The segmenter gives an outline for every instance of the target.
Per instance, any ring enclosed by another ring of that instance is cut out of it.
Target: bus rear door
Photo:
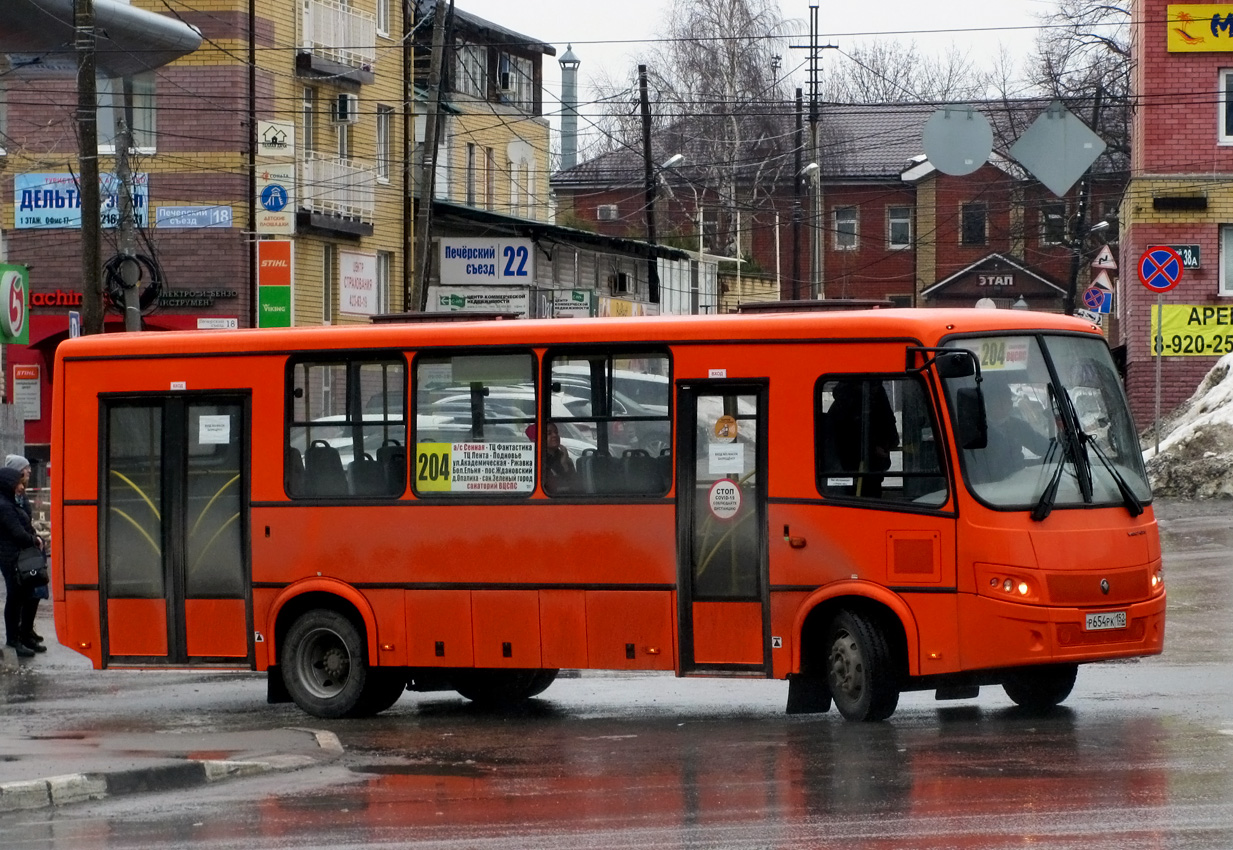
[[[770,675],[767,514],[766,501],[766,385],[747,382],[708,381],[681,385],[678,395],[678,583],[681,672],[726,671]]]
[[[171,396],[103,397],[103,449],[100,500],[105,518],[101,541],[100,612],[104,665],[201,663],[216,666],[251,666],[251,588],[248,552],[248,397],[235,394],[182,394]]]

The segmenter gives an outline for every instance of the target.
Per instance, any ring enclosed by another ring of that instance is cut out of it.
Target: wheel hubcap
[[[863,689],[863,661],[858,647],[852,636],[846,631],[837,635],[831,649],[829,682],[833,694],[842,694],[854,700],[859,698]]]
[[[337,633],[327,630],[318,630],[305,639],[305,649],[301,657],[301,677],[315,697],[324,698],[335,696],[346,686],[351,668],[351,657],[345,643]]]

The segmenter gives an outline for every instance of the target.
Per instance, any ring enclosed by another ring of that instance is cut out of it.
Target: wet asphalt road
[[[174,673],[95,673],[68,654],[49,660],[44,670],[0,680],[5,728],[36,734],[72,731],[161,734],[307,726],[334,731],[347,749],[342,759],[327,765],[178,793],[152,794],[0,816],[0,848],[100,847],[343,848],[398,846],[433,848],[1011,848],[1183,848],[1229,850],[1233,841],[1233,503],[1161,503],[1156,506],[1162,524],[1170,605],[1165,654],[1157,658],[1082,667],[1075,691],[1064,707],[1044,718],[1024,715],[995,687],[974,700],[939,703],[928,693],[907,694],[887,724],[847,724],[835,714],[787,717],[784,682],[599,675],[561,680],[519,713],[484,712],[452,694],[407,694],[390,712],[372,720],[327,722],[309,718],[290,706],[265,706],[262,678]]]

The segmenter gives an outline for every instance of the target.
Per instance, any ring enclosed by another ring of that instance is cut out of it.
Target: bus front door
[[[105,664],[209,664],[213,666],[251,666],[251,601],[248,549],[248,398],[235,395],[185,394],[177,396],[104,399],[104,461],[99,493],[104,517],[100,544],[100,624]]]
[[[766,501],[766,385],[713,381],[681,385],[678,394],[678,549],[679,647],[682,672],[726,671],[770,675],[767,514]]]

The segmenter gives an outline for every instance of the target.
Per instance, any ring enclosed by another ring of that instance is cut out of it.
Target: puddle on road
[[[351,772],[371,774],[382,776],[437,776],[467,778],[479,778],[490,774],[477,765],[459,764],[437,764],[390,764],[358,765],[350,767]]]

